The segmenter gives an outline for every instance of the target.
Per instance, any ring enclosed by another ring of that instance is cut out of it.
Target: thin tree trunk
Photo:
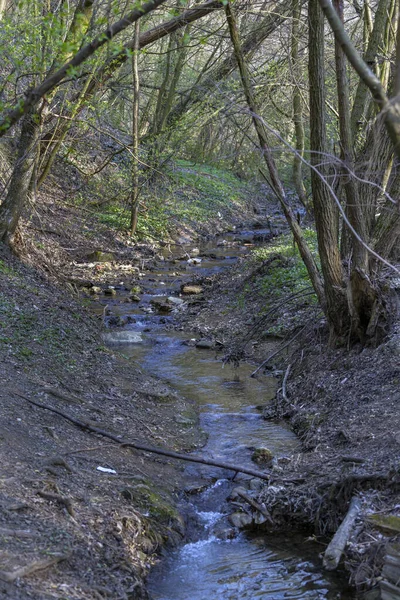
[[[352,174],[354,173],[355,165],[354,149],[352,135],[350,125],[350,101],[346,58],[340,45],[335,39],[335,55],[339,121],[341,151],[344,167],[342,174],[345,180],[344,186],[346,194],[347,203],[346,207],[350,222],[355,230],[362,239],[366,241],[366,231],[359,199],[357,185]],[[353,238],[353,261],[356,266],[363,269],[367,269],[368,260],[367,251],[363,245],[355,238]],[[343,0],[334,0],[334,5],[343,23],[344,18],[343,11]]]
[[[310,136],[311,164],[318,169],[319,173],[311,169],[311,180],[315,221],[317,231],[319,252],[324,280],[324,287],[326,299],[326,313],[330,329],[330,343],[343,343],[350,330],[350,316],[346,298],[343,274],[338,242],[338,210],[323,180],[328,174],[327,164],[329,155],[326,136],[325,97],[324,42],[324,16],[317,0],[309,0],[309,74],[310,96]]]
[[[304,131],[302,99],[299,87],[301,78],[301,70],[298,63],[301,8],[299,0],[293,0],[292,5],[293,16],[291,38],[291,65],[292,75],[294,79],[293,98],[293,119],[295,131],[296,147],[297,152],[294,156],[293,161],[293,182],[300,201],[306,208],[307,204],[307,197],[302,175],[302,158],[304,154],[305,135]]]
[[[132,133],[132,183],[131,206],[131,212],[130,235],[135,235],[138,221],[139,201],[139,111],[140,87],[138,63],[139,53],[140,27],[140,23],[138,20],[135,25],[135,40],[132,61],[133,89]]]
[[[257,108],[247,65],[242,51],[239,33],[235,18],[228,0],[225,8],[230,35],[239,69],[243,88],[249,110],[252,117],[253,124],[258,137],[263,157],[267,165],[273,189],[279,200],[292,232],[302,258],[306,266],[311,281],[320,303],[323,308],[325,307],[325,299],[322,281],[317,266],[309,248],[305,240],[300,227],[286,199],[286,195],[276,167],[266,133],[262,124],[258,116]]]
[[[365,63],[373,70],[376,63],[376,57],[384,43],[385,28],[387,20],[387,12],[390,6],[390,0],[379,0],[375,16],[373,29],[368,41],[368,46],[365,53],[364,58]],[[358,135],[365,125],[364,121],[369,93],[368,88],[362,80],[360,80],[357,89],[351,116],[351,129],[354,142],[357,143]]]

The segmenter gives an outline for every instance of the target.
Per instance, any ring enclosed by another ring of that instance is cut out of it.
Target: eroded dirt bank
[[[176,491],[181,487],[179,466],[159,457],[121,448],[107,440],[79,429],[59,416],[29,403],[31,399],[65,412],[72,416],[127,439],[184,451],[195,448],[200,441],[198,429],[181,423],[196,423],[196,413],[192,406],[166,386],[142,373],[130,363],[108,351],[100,339],[101,320],[85,311],[70,295],[2,250],[0,275],[1,287],[1,458],[0,503],[1,515],[0,534],[2,538],[0,596],[6,598],[59,598],[140,597],[144,595],[143,578],[151,562],[151,556],[162,544],[181,541],[184,531],[182,519],[174,508]],[[23,576],[11,581],[17,572]]]

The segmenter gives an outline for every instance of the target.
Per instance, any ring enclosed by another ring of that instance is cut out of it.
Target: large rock
[[[103,338],[106,343],[112,345],[128,344],[135,343],[139,343],[143,341],[142,337],[140,332],[130,331],[118,331],[116,332],[108,332],[103,334]]]

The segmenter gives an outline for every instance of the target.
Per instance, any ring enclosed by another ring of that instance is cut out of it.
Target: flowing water
[[[200,408],[201,426],[209,438],[201,452],[202,456],[256,468],[250,457],[255,447],[267,447],[277,458],[292,455],[299,451],[298,440],[285,424],[263,421],[259,408],[274,397],[277,383],[273,376],[256,379],[250,379],[251,367],[245,364],[236,369],[224,365],[213,350],[200,349],[186,345],[188,335],[173,329],[173,316],[159,314],[151,308],[151,300],[178,294],[181,284],[199,274],[207,276],[227,268],[249,250],[243,242],[251,241],[253,232],[242,232],[225,237],[217,246],[215,241],[200,248],[201,263],[188,262],[193,247],[185,248],[187,255],[179,261],[167,249],[158,269],[142,278],[143,293],[139,306],[123,303],[124,291],[108,303],[113,315],[130,315],[135,321],[124,328],[125,333],[133,336],[137,343],[124,344],[121,350],[141,365],[143,369],[167,382],[180,393],[196,402]],[[149,579],[149,591],[154,600],[237,600],[265,598],[271,600],[290,599],[348,599],[353,596],[345,587],[341,577],[327,575],[322,571],[315,544],[298,535],[234,534],[227,517],[234,509],[227,499],[235,485],[249,485],[250,476],[238,475],[232,483],[232,471],[188,463],[185,471],[187,478],[187,491],[182,500],[182,510],[187,516],[189,542],[170,553],[152,572]],[[256,490],[260,484],[259,480],[251,480],[249,486]]]

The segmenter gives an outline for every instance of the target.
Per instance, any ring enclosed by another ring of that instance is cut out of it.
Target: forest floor
[[[184,537],[184,522],[175,507],[182,481],[181,467],[165,458],[122,447],[75,425],[34,402],[45,405],[127,440],[187,452],[203,444],[195,407],[166,386],[104,347],[101,336],[103,317],[88,310],[80,292],[81,287],[123,285],[130,288],[140,283],[140,273],[158,263],[160,243],[135,243],[109,226],[115,215],[68,201],[70,190],[64,189],[66,201],[59,202],[59,189],[48,187],[24,224],[18,244],[20,259],[1,248],[0,263],[0,447],[3,470],[0,481],[0,597],[18,600],[129,598],[147,597],[142,581],[162,545],[179,543]],[[271,339],[293,342],[265,365],[282,380],[275,403],[264,407],[265,418],[287,418],[302,441],[303,452],[272,468],[272,476],[294,483],[268,486],[257,499],[268,507],[278,528],[296,525],[313,529],[316,535],[334,533],[354,494],[360,494],[364,503],[357,534],[345,553],[354,584],[367,591],[377,585],[387,539],[396,539],[399,518],[377,523],[378,516],[399,515],[398,503],[400,432],[399,398],[400,364],[400,330],[394,322],[388,338],[378,349],[327,350],[326,328],[295,255],[278,241],[267,253],[240,263],[236,269],[204,282],[206,304],[185,311],[179,326],[209,340],[222,342],[228,360],[247,360],[256,366],[266,359]],[[238,204],[224,214],[229,179],[213,204],[214,218],[205,214],[199,233],[213,234],[254,217],[254,203]],[[178,241],[193,238],[196,226],[191,213],[175,232]],[[194,174],[186,164],[179,171],[185,178]],[[206,171],[207,185],[216,175]]]

